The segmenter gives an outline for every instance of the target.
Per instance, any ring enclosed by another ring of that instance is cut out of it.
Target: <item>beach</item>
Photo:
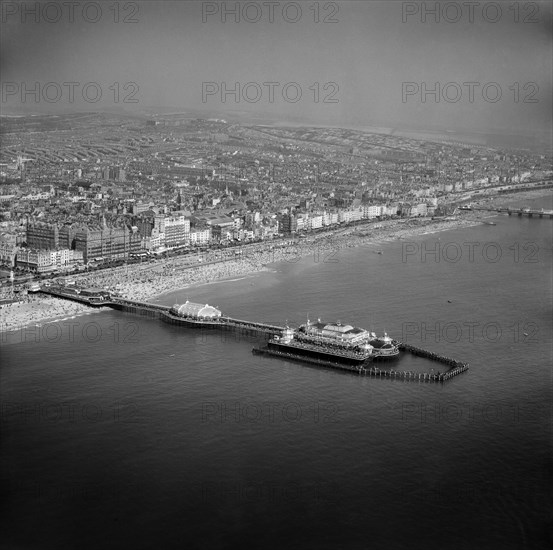
[[[93,313],[94,311],[106,310],[110,308],[92,308],[84,304],[56,298],[49,296],[39,294],[26,296],[18,302],[2,305],[0,311],[0,332],[16,331],[25,326],[37,325],[41,325],[45,323],[64,320],[81,315]]]
[[[280,262],[296,262],[302,257],[310,255],[327,255],[331,253],[338,253],[340,249],[379,245],[389,241],[400,240],[462,227],[468,227],[480,224],[488,216],[484,213],[467,212],[452,219],[432,220],[428,218],[413,218],[397,220],[389,220],[335,229],[311,235],[303,239],[269,241],[236,247],[210,250],[202,253],[156,260],[70,276],[78,287],[99,287],[125,298],[141,301],[154,301],[164,294],[198,285],[240,277],[264,271],[274,271]],[[0,330],[4,331],[61,318],[86,314],[96,310],[83,304],[37,294],[22,297],[20,301],[1,307]],[[482,198],[481,203],[490,206],[502,206],[516,198],[522,202],[543,196],[545,189],[520,193]],[[9,292],[3,291],[3,298],[10,298]]]

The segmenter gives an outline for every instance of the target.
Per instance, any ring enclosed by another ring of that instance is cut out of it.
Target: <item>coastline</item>
[[[234,249],[209,251],[199,256],[176,257],[91,273],[79,274],[71,277],[80,286],[95,286],[105,288],[124,297],[140,301],[160,300],[166,294],[211,283],[229,282],[262,272],[274,272],[281,262],[297,262],[300,258],[313,254],[335,252],[341,249],[384,244],[391,241],[432,234],[454,229],[480,225],[484,219],[494,215],[469,212],[450,220],[432,220],[428,218],[410,218],[398,220],[389,220],[345,228],[338,228],[284,244],[280,241],[269,241],[244,246],[237,260]],[[66,317],[79,316],[110,308],[91,308],[83,304],[43,295],[34,295],[18,302],[1,307],[0,332],[11,331],[36,324],[58,322]],[[490,206],[502,206],[516,199],[523,201],[539,198],[549,191],[542,189],[520,193],[482,198],[480,202]]]
[[[45,295],[32,295],[21,301],[2,306],[0,321],[0,333],[7,333],[12,332],[35,325],[48,324],[63,321],[69,318],[73,318],[103,311],[109,310],[111,308],[92,308],[86,305]]]
[[[488,195],[483,195],[475,199],[474,202],[481,203],[482,206],[501,207],[505,206],[514,201],[515,199],[520,201],[521,203],[526,200],[533,200],[538,199],[541,197],[550,197],[552,191],[550,187],[538,189],[526,190],[518,192],[500,194],[487,196]],[[523,207],[523,204],[519,204],[518,207]]]
[[[217,252],[207,253],[202,259],[202,263],[191,264],[189,258],[173,258],[161,261],[152,266],[148,264],[141,269],[139,265],[127,268],[123,267],[117,268],[113,272],[90,275],[82,275],[76,278],[76,283],[106,288],[125,297],[140,301],[149,301],[158,300],[168,293],[210,283],[234,279],[265,271],[273,271],[280,262],[297,262],[300,258],[313,254],[335,252],[343,248],[354,248],[367,245],[378,245],[386,242],[463,227],[468,227],[480,224],[479,220],[461,219],[446,221],[421,220],[395,220],[380,222],[381,228],[376,230],[373,225],[354,227],[319,234],[280,248],[268,249],[268,243],[244,247],[239,260],[232,257],[215,259]],[[229,251],[234,257],[234,250]]]

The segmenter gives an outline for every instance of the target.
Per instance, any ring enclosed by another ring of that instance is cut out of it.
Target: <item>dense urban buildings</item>
[[[499,147],[486,142],[456,143],[451,135],[437,135],[432,141],[398,133],[368,132],[335,128],[291,128],[234,124],[218,119],[196,119],[179,116],[154,118],[142,116],[120,118],[116,115],[88,113],[75,120],[70,116],[57,118],[54,129],[48,116],[17,119],[4,127],[0,161],[0,261],[2,266],[39,273],[65,271],[105,261],[127,260],[139,254],[264,240],[322,230],[344,224],[398,217],[431,217],[452,215],[456,206],[489,194],[548,185],[553,169],[550,155]],[[73,128],[71,139],[63,130]]]

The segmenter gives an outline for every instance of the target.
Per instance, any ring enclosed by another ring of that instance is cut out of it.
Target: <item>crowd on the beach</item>
[[[0,311],[0,331],[12,331],[17,330],[24,326],[43,323],[48,320],[74,316],[92,312],[91,308],[83,304],[59,299],[50,296],[40,295],[30,295],[21,298],[19,301],[2,305]]]

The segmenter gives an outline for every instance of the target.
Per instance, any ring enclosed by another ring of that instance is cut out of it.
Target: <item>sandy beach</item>
[[[0,332],[13,331],[18,330],[22,327],[56,321],[108,309],[106,308],[95,309],[80,303],[64,300],[44,295],[29,295],[20,301],[11,304],[3,305],[0,310]]]
[[[484,213],[467,212],[451,220],[432,220],[427,218],[391,220],[345,228],[340,228],[293,241],[281,240],[246,245],[240,248],[241,252],[237,256],[235,248],[209,251],[205,253],[157,260],[72,276],[79,287],[93,286],[104,288],[123,297],[141,301],[153,301],[166,293],[206,283],[245,276],[254,273],[273,270],[278,262],[295,262],[305,256],[339,251],[340,249],[380,244],[391,241],[458,228],[478,225],[488,216]],[[0,310],[0,331],[13,330],[22,326],[43,323],[50,320],[90,313],[93,309],[85,305],[38,294],[21,297],[21,301],[3,306]],[[526,200],[538,198],[548,192],[546,189],[480,199],[480,205],[501,206],[519,198],[521,206]],[[2,298],[14,297],[5,289]]]

